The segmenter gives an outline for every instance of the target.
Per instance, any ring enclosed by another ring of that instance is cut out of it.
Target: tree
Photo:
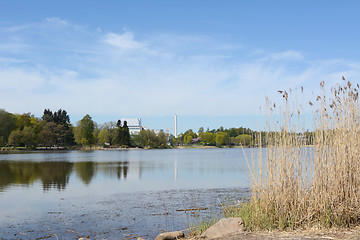
[[[222,146],[226,144],[226,145],[230,145],[230,137],[228,133],[224,132],[218,132],[217,131],[215,140],[216,142],[216,146]]]
[[[21,146],[22,144],[22,137],[21,130],[19,129],[12,131],[9,136],[8,140],[8,144],[15,146]]]
[[[16,128],[16,117],[12,114],[4,110],[5,109],[0,109],[0,146],[3,146],[7,144],[10,133]]]
[[[215,135],[213,133],[209,132],[203,132],[199,134],[200,141],[206,144],[207,145],[215,145]]]
[[[164,133],[165,132],[161,131],[158,134],[158,143],[160,147],[163,147],[167,145],[167,140],[168,142],[169,135]]]
[[[235,142],[239,145],[245,146],[249,146],[250,145],[252,140],[252,136],[247,134],[242,134],[240,135],[235,138]]]
[[[190,134],[186,134],[184,137],[184,142],[185,144],[189,144],[192,143],[193,139],[193,136]]]
[[[42,131],[40,133],[40,142],[45,146],[65,146],[66,142],[65,141],[65,137],[67,133],[67,131],[63,125],[54,123],[55,122],[46,122],[44,126]]]
[[[114,122],[106,122],[108,123],[104,123],[101,127],[101,129],[98,135],[98,143],[101,144],[110,143],[108,144],[113,145],[116,140],[116,123]]]
[[[194,138],[198,137],[197,136],[197,134],[192,131],[194,130],[190,129],[188,130],[183,134],[186,135],[190,135]]]
[[[54,122],[54,117],[52,111],[49,109],[45,109],[43,114],[42,119],[47,122]]]
[[[123,145],[123,131],[121,123],[121,120],[118,120],[116,124],[117,129],[116,130],[115,144],[120,145],[120,146]]]
[[[117,127],[115,141],[119,146],[124,146],[122,145],[129,146],[130,146],[130,134],[129,129],[127,125],[127,121],[124,121],[123,125],[122,125],[120,120],[118,120],[116,125]]]
[[[86,145],[90,145],[94,144],[95,140],[94,135],[95,126],[94,122],[91,117],[87,114],[86,114],[78,123],[76,127],[75,134],[75,139],[76,143],[83,146]]]
[[[219,146],[217,147],[224,145],[225,143],[225,136],[223,134],[219,133],[217,133],[216,136],[216,146]]]
[[[127,121],[124,121],[124,123],[122,129],[123,135],[122,133],[123,139],[123,145],[130,146],[130,134],[129,129],[127,125]]]
[[[63,142],[65,146],[66,145],[73,145],[74,143],[74,137],[73,128],[71,124],[70,123],[70,118],[66,111],[61,109],[60,109],[56,112],[53,113],[50,109],[45,109],[42,117],[43,121],[48,122],[52,122],[56,124],[56,125],[60,125],[64,127],[59,127],[59,129],[65,129],[65,134],[62,134],[63,139],[60,141]]]
[[[135,146],[142,147],[147,147],[154,148],[165,147],[167,143],[168,138],[168,134],[166,134],[162,131],[160,131],[157,135],[154,130],[143,130],[137,135],[133,136],[133,141]]]
[[[22,133],[23,143],[26,147],[38,145],[38,141],[34,128],[30,126],[27,126],[23,128]]]
[[[30,126],[32,125],[32,121],[33,115],[30,114],[32,113],[25,113],[23,114],[18,114],[14,115],[16,116],[16,128],[21,130],[25,128],[23,127]]]
[[[65,126],[69,124],[70,122],[70,118],[66,111],[61,109],[60,109],[56,112],[54,112],[53,117],[53,121],[58,124],[61,124]]]
[[[204,128],[202,127],[200,127],[198,131],[198,135],[199,134],[203,132],[204,132]]]
[[[28,126],[26,126],[21,130],[19,129],[12,131],[9,137],[9,144],[13,145],[14,146],[18,146],[27,147],[37,145],[37,138],[35,132],[35,131],[32,127]]]

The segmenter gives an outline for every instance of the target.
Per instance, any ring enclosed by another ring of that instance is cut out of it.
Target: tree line
[[[8,146],[32,148],[35,147],[58,147],[81,146],[88,146],[97,145],[101,143],[109,142],[113,146],[130,146],[130,135],[126,120],[122,125],[119,119],[116,124],[108,123],[100,125],[93,121],[90,115],[86,114],[74,127],[70,122],[70,118],[66,110],[60,109],[54,112],[49,109],[45,109],[42,117],[38,118],[30,113],[18,114],[10,113],[0,108],[0,147]]]
[[[217,146],[219,147],[224,146],[254,146],[257,141],[257,133],[248,128],[238,127],[240,128],[233,128],[225,129],[222,127],[215,129],[209,130],[209,127],[206,131],[201,126],[196,134],[191,128],[184,133],[179,135],[174,144],[183,145],[181,144],[190,145],[194,145]]]
[[[258,145],[258,133],[248,128],[241,127],[225,129],[222,127],[210,130],[209,128],[205,131],[202,126],[196,133],[191,129],[181,134],[176,138],[172,135],[163,131],[147,130],[142,130],[138,135],[131,135],[126,120],[122,123],[120,120],[107,122],[103,124],[97,124],[88,113],[79,121],[74,126],[70,121],[70,117],[66,111],[61,109],[54,111],[45,108],[41,118],[36,117],[30,113],[16,114],[10,113],[0,108],[0,147],[8,146],[13,147],[21,147],[30,148],[41,147],[45,148],[50,147],[85,147],[92,146],[115,147],[165,148],[173,146],[184,145],[193,145],[191,144],[210,146],[254,146]]]

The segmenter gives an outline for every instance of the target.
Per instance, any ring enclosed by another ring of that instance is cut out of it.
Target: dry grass
[[[346,227],[357,225],[360,220],[360,138],[359,85],[353,86],[343,78],[342,82],[331,90],[331,96],[327,98],[324,81],[320,84],[323,94],[316,97],[315,101],[306,103],[312,107],[312,122],[314,131],[312,148],[306,146],[309,135],[305,135],[306,118],[302,115],[303,107],[297,100],[297,93],[293,91],[278,91],[282,96],[282,103],[278,106],[268,100],[269,119],[265,138],[266,154],[256,159],[256,164],[251,168],[253,174],[252,197],[249,202],[245,203],[238,209],[229,211],[242,217],[248,229],[274,229],[287,230],[299,228],[320,227]]]

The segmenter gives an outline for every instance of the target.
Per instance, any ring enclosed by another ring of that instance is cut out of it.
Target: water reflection
[[[16,186],[27,187],[32,189],[41,188],[47,193],[51,190],[59,191],[68,190],[78,193],[80,190],[84,193],[121,191],[125,192],[190,188],[214,188],[242,186],[248,187],[247,166],[243,151],[238,149],[186,149],[182,150],[153,150],[145,151],[141,150],[121,151],[95,151],[83,152],[79,151],[57,152],[37,152],[26,154],[12,154],[0,155],[0,192],[11,192],[20,188]]]
[[[135,233],[156,235],[163,230],[177,230],[186,228],[190,222],[188,216],[174,210],[195,207],[209,207],[209,212],[203,213],[211,215],[210,208],[219,209],[219,199],[224,199],[235,192],[235,188],[240,190],[249,186],[247,167],[244,151],[251,160],[252,149],[170,149],[167,150],[93,151],[32,152],[27,154],[0,154],[0,236],[10,240],[20,232],[26,232],[30,239],[40,239],[55,233],[63,239],[74,239],[73,232],[82,232],[84,236],[92,236],[97,239],[114,239]],[[44,229],[49,229],[49,234],[44,234]],[[115,230],[120,226],[121,231]]]
[[[94,162],[86,161],[88,162],[79,162],[75,163],[75,170],[77,174],[78,177],[87,185],[90,183],[95,173],[94,164],[95,166]]]
[[[64,161],[42,162],[14,161],[0,161],[0,192],[12,185],[30,186],[37,181],[41,181],[44,192],[53,189],[60,190],[64,190],[69,182],[69,178],[72,173],[75,172],[77,177],[82,180],[84,184],[88,185],[99,170],[101,174],[112,177],[115,176],[119,180],[127,178],[129,167],[128,162],[115,162],[101,163],[88,161],[82,162],[75,162],[75,163]]]

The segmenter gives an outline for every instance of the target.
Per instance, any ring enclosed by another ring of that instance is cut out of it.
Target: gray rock
[[[181,231],[175,231],[173,232],[166,232],[158,235],[155,240],[174,240],[182,238],[184,238],[184,233]]]
[[[231,234],[242,232],[244,232],[244,226],[243,222],[241,218],[224,218],[220,220],[216,223],[216,224],[206,230],[202,235],[203,236],[204,236],[208,239],[212,239],[222,237]]]

